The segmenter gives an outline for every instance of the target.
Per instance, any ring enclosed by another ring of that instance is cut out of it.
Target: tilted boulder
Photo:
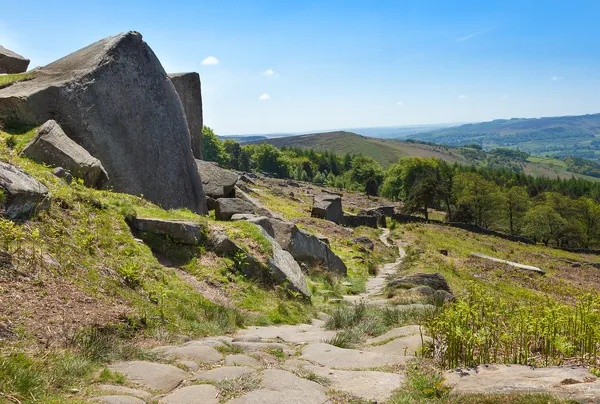
[[[199,173],[202,179],[204,191],[207,196],[214,199],[235,197],[235,186],[239,178],[237,174],[231,171],[220,168],[216,163],[200,160],[196,160]]]
[[[25,219],[37,212],[47,210],[50,205],[48,189],[37,180],[21,169],[10,164],[0,161],[0,216],[13,220],[18,219]]]
[[[135,218],[131,220],[130,226],[134,231],[151,233],[168,236],[173,239],[184,244],[195,245],[199,244],[204,241],[206,228],[199,223],[179,220],[167,220],[151,218]]]
[[[30,62],[31,61],[12,51],[5,48],[0,45],[0,74],[13,74],[22,73],[26,72]]]
[[[23,154],[35,161],[41,163],[55,167],[62,167],[78,178],[83,179],[85,185],[90,187],[101,188],[108,180],[108,176],[100,161],[92,156],[83,148],[69,138],[55,121],[49,120],[38,129],[37,136],[23,149]]]
[[[242,199],[250,204],[254,207],[254,211],[257,215],[269,217],[279,217],[279,216],[267,208],[260,202],[254,198],[249,195],[238,187],[236,185],[236,197]]]
[[[203,137],[202,133],[203,121],[202,101],[200,75],[194,71],[189,73],[181,73],[169,74],[170,79],[174,85],[183,105],[187,121],[190,134],[191,147],[193,154],[196,159],[203,159],[202,151]]]
[[[183,106],[178,94],[156,56],[138,32],[128,32],[104,39],[37,70],[34,79],[17,83],[0,90],[0,119],[6,124],[14,123],[37,126],[51,119],[56,120],[69,137],[101,161],[109,177],[107,186],[118,192],[141,195],[165,208],[186,208],[199,213],[206,213],[206,203],[201,181],[191,148],[189,131]]]
[[[311,216],[328,220],[338,224],[342,222],[343,214],[341,196],[333,194],[320,194],[314,196],[313,205],[311,213]]]
[[[234,198],[221,198],[216,200],[215,205],[215,216],[217,220],[231,220],[231,217],[235,214],[250,214],[254,213],[253,206],[246,202],[240,199]]]
[[[310,297],[311,294],[305,277],[300,267],[289,252],[285,251],[262,227],[258,226],[257,227],[261,233],[272,245],[273,253],[269,260],[270,271],[275,282],[279,284],[284,284],[289,289],[295,292],[299,293],[305,297]]]
[[[408,289],[419,286],[427,286],[434,290],[442,290],[451,293],[450,288],[444,276],[439,273],[418,273],[409,275],[394,279],[388,283],[388,286],[393,287],[398,287]]]
[[[208,245],[211,250],[212,251],[220,255],[233,256],[240,254],[244,256],[246,261],[246,265],[241,266],[241,269],[246,276],[253,277],[260,277],[263,266],[261,264],[254,256],[250,254],[242,247],[228,237],[223,232],[215,231],[210,234],[208,241]]]

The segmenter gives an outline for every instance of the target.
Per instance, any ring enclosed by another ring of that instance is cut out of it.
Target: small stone
[[[128,362],[119,362],[108,367],[112,370],[123,374],[128,379],[152,390],[167,392],[172,390],[178,386],[181,382],[189,377],[189,374],[175,366],[143,361],[132,361]]]

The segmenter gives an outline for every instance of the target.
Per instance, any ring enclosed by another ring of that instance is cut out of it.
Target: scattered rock
[[[285,344],[273,342],[263,342],[257,343],[237,341],[238,342],[232,342],[232,346],[242,349],[245,352],[254,353],[266,350],[280,350],[284,351],[288,348]]]
[[[209,197],[214,199],[225,198],[231,198],[235,197],[235,186],[238,180],[238,175],[231,171],[219,167],[216,163],[200,160],[196,160],[199,172],[201,176],[205,193]]]
[[[190,135],[190,141],[193,154],[196,159],[203,159],[203,154],[202,146],[203,144],[203,133],[202,135],[203,119],[202,102],[200,77],[198,73],[193,72],[187,73],[177,73],[168,75],[176,90],[182,103],[185,114]]]
[[[203,241],[205,237],[204,234],[205,228],[200,223],[176,220],[169,220],[149,218],[135,218],[131,220],[130,225],[135,232],[145,232],[168,236],[175,240],[185,244],[196,245]]]
[[[252,391],[242,396],[227,402],[227,404],[285,404],[289,403],[300,404],[324,404],[329,402],[328,397],[320,391],[311,390],[307,391],[291,390],[276,391],[270,390],[260,390]]]
[[[0,191],[3,191],[0,200],[0,214],[4,217],[11,220],[20,219],[25,219],[35,213],[48,209],[50,205],[48,189],[42,184],[23,170],[7,163],[0,161]]]
[[[100,161],[92,156],[82,147],[69,138],[58,124],[53,120],[49,120],[38,128],[37,135],[23,150],[23,154],[35,161],[39,163],[43,163],[50,166],[61,167],[67,170],[74,176],[83,180],[85,185],[89,187],[100,188],[108,181],[108,176]]]
[[[538,273],[544,276],[545,271],[537,267],[529,265],[522,264],[506,260],[493,257],[478,253],[471,253],[471,256],[495,262],[502,263],[506,264],[510,266]]]
[[[301,359],[305,359],[319,364],[323,366],[340,369],[364,369],[387,365],[391,365],[401,363],[405,363],[409,357],[395,354],[348,349],[339,348],[325,343],[312,343],[305,346],[302,350],[302,354]]]
[[[181,388],[161,398],[158,402],[160,404],[218,404],[219,402],[218,397],[219,393],[216,387],[208,384],[200,384]]]
[[[235,214],[231,217],[231,221],[247,220],[248,221],[258,218],[258,216],[254,214]]]
[[[443,290],[449,293],[452,293],[444,277],[439,273],[418,273],[416,274],[408,275],[403,277],[397,278],[389,282],[388,286],[409,289],[421,285],[428,286],[435,290]]]
[[[440,254],[447,256],[449,255],[449,251],[446,249],[441,249],[439,250]]]
[[[245,330],[241,330],[236,333],[236,340],[247,336],[251,336],[260,340],[279,340],[288,343],[298,344],[319,342],[334,337],[337,332],[330,330],[325,330],[323,327],[306,324],[301,324],[297,325],[286,325],[265,327],[257,326],[250,326]]]
[[[138,195],[143,194],[145,198],[165,208],[186,208],[199,213],[206,213],[206,203],[201,181],[190,146],[189,131],[182,103],[172,83],[154,53],[137,32],[127,32],[101,40],[37,70],[34,79],[16,83],[0,90],[0,118],[5,123],[38,126],[50,119],[55,119],[69,137],[102,162],[109,177],[108,186],[115,191]]]
[[[256,186],[257,184],[253,179],[248,176],[248,174],[242,174],[240,177],[240,181],[242,181],[246,183],[251,184]]]
[[[246,251],[243,247],[239,245],[224,234],[216,231],[211,233],[208,242],[210,249],[214,252],[221,255],[232,256],[238,254],[243,254],[246,258],[247,265],[243,266],[244,275],[251,277],[260,276],[263,267],[260,261]]]
[[[62,167],[58,167],[53,170],[53,175],[54,175],[59,178],[62,178],[67,184],[71,184],[73,179],[73,176],[63,168]]]
[[[378,217],[369,215],[362,215],[343,215],[341,223],[344,225],[350,227],[355,227],[364,226],[374,228],[378,228]]]
[[[444,290],[436,290],[432,296],[432,300],[436,305],[440,305],[454,301],[455,299],[454,295]]]
[[[199,368],[199,364],[194,361],[190,360],[179,360],[178,359],[177,364],[183,366],[192,372],[196,372]]]
[[[131,361],[129,362],[118,362],[108,367],[112,370],[121,373],[130,380],[152,390],[163,392],[169,392],[178,386],[181,382],[189,377],[188,373],[174,366],[144,361]]]
[[[147,392],[142,390],[129,388],[124,386],[113,385],[103,384],[93,386],[99,391],[109,393],[117,393],[121,395],[125,395],[137,397],[143,399],[149,399],[153,396]]]
[[[195,380],[205,380],[212,381],[229,380],[238,378],[244,375],[253,373],[256,371],[248,367],[242,366],[225,366],[206,371],[198,374]]]
[[[416,325],[410,325],[408,326],[398,327],[390,330],[380,336],[368,339],[366,342],[367,345],[377,344],[393,339],[401,337],[410,336],[420,334],[420,326]]]
[[[420,286],[409,289],[409,291],[413,291],[420,294],[424,296],[432,296],[434,295],[436,291],[430,287],[428,286],[423,285],[421,286]]]
[[[359,244],[366,250],[374,251],[374,242],[367,237],[365,236],[361,236],[353,239],[353,243]]]
[[[314,196],[311,216],[328,220],[338,224],[342,222],[343,218],[342,201],[341,196],[329,194],[320,194]]]
[[[253,214],[254,210],[253,206],[247,202],[241,199],[233,198],[221,198],[216,200],[215,211],[215,216],[217,220],[230,220],[234,214]]]
[[[171,348],[163,352],[169,357],[184,358],[188,358],[196,360],[205,363],[213,364],[218,362],[223,359],[223,355],[218,351],[212,347],[208,346],[200,345],[186,345],[184,346]]]
[[[276,369],[265,369],[263,373],[262,387],[270,390],[281,391],[291,390],[310,391],[318,391],[324,393],[326,389],[321,385],[315,382],[301,378],[288,371]]]
[[[90,398],[89,401],[93,402],[97,402],[105,404],[145,404],[145,401],[139,398],[130,396],[118,395],[110,395],[106,396],[103,396]]]
[[[225,365],[232,366],[246,366],[255,367],[261,365],[257,359],[241,354],[230,355],[226,356],[224,361]]]
[[[260,216],[273,217],[280,217],[274,213],[257,200],[249,195],[238,187],[236,187],[236,197],[241,199],[253,206],[255,214]]]
[[[30,62],[30,60],[10,50],[0,46],[0,74],[15,74],[22,73],[26,72]]]

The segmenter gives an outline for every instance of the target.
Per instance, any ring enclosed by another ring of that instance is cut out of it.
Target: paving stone
[[[151,394],[145,391],[138,389],[134,389],[123,386],[115,385],[104,384],[99,385],[93,386],[99,391],[106,393],[117,393],[121,395],[125,395],[137,397],[143,399],[149,399],[153,396]]]
[[[198,380],[207,380],[214,381],[235,379],[247,374],[255,373],[255,370],[248,367],[242,366],[224,366],[199,373],[195,379]]]
[[[199,368],[198,362],[197,364],[196,362],[189,360],[179,360],[178,359],[177,364],[181,365],[185,367],[190,371],[192,372],[196,372]]]
[[[268,353],[264,352],[255,352],[251,354],[253,355],[252,356],[256,358],[264,365],[275,365],[279,363],[279,360],[274,356]]]
[[[316,323],[312,325],[307,324],[295,325],[286,325],[266,327],[261,327],[257,326],[249,327],[245,330],[239,331],[236,335],[237,339],[250,336],[268,340],[271,339],[279,339],[286,342],[299,344],[300,343],[320,342],[331,337],[335,336],[336,332],[323,329],[324,322],[315,319]]]
[[[152,390],[164,392],[169,392],[178,386],[181,382],[189,377],[188,373],[174,366],[170,365],[156,363],[143,361],[131,361],[129,362],[119,362],[109,366],[110,370],[120,372],[128,379]]]
[[[129,396],[113,395],[109,395],[107,396],[103,396],[90,398],[88,401],[93,402],[97,402],[105,404],[144,404],[146,402],[136,397]]]
[[[212,347],[208,346],[198,345],[188,345],[170,349],[165,353],[169,356],[181,358],[190,358],[206,363],[212,364],[220,361],[223,359],[223,355],[218,351]]]
[[[225,365],[234,366],[248,366],[253,367],[260,366],[260,362],[256,359],[246,355],[240,354],[236,354],[234,355],[230,355],[226,356],[225,361],[224,360]]]
[[[392,329],[381,335],[377,337],[371,338],[366,341],[367,345],[377,344],[388,340],[411,335],[420,334],[420,325],[409,325]]]
[[[218,389],[214,386],[206,384],[202,384],[200,385],[195,385],[182,388],[174,391],[158,400],[159,404],[218,404],[219,401],[218,397],[219,393]]]
[[[364,369],[387,365],[391,365],[401,363],[405,363],[409,357],[387,353],[376,352],[372,352],[361,350],[346,349],[340,348],[324,343],[314,343],[308,345],[303,348],[301,358],[314,362],[327,367],[341,369]]]
[[[285,344],[279,343],[262,342],[258,343],[242,342],[232,342],[232,346],[243,349],[246,352],[256,352],[263,351],[266,349],[280,349],[285,351],[289,348]]]
[[[421,349],[423,340],[426,343],[432,340],[429,336],[422,336],[418,334],[408,336],[397,338],[385,344],[366,348],[364,349],[373,352],[389,353],[392,354],[414,356]]]
[[[328,397],[323,393],[319,391],[309,391],[287,390],[280,391],[266,390],[255,390],[233,400],[227,402],[227,404],[323,404],[329,402]]]
[[[276,369],[267,369],[262,372],[263,378],[261,384],[263,388],[279,391],[292,390],[311,391],[316,391],[325,392],[325,387],[315,382],[301,378],[288,371]]]

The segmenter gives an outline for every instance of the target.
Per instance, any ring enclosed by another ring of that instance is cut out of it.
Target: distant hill
[[[531,175],[538,176],[567,178],[576,177],[594,180],[600,179],[589,175],[583,175],[588,171],[581,170],[580,166],[575,167],[562,160],[554,158],[539,158],[515,151],[501,149],[497,150],[485,151],[473,146],[451,146],[407,140],[380,139],[363,136],[351,132],[338,131],[267,139],[249,142],[251,144],[269,143],[279,148],[286,147],[296,147],[321,151],[328,151],[340,155],[349,154],[362,154],[373,158],[385,168],[397,162],[400,157],[431,157],[461,164],[512,166]]]
[[[480,144],[485,149],[500,147],[516,148],[535,155],[550,155],[558,157],[575,156],[600,161],[600,113],[591,115],[535,118],[515,118],[507,120],[501,119],[488,122],[461,125],[456,127],[435,130],[407,136],[413,139],[451,145],[462,145],[472,143]]]
[[[346,131],[356,133],[365,136],[378,138],[395,139],[407,137],[415,134],[462,125],[462,123],[449,123],[447,124],[430,124],[406,126],[375,127],[349,128],[344,130]]]
[[[239,143],[246,143],[254,141],[258,141],[267,139],[267,137],[262,135],[234,135],[230,136],[218,136],[219,139],[223,141],[227,140],[231,140],[235,141]]]

